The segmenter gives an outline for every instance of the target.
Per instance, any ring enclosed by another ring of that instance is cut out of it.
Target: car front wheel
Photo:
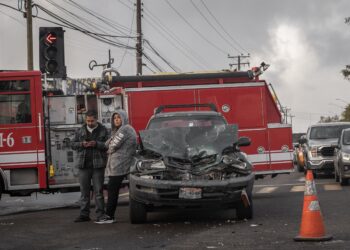
[[[145,205],[139,202],[134,200],[135,199],[130,198],[129,205],[130,220],[132,224],[138,224],[146,222],[147,218],[147,214],[146,207]]]

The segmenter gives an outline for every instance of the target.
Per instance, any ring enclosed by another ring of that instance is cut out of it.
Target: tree
[[[341,119],[339,120],[344,121],[350,121],[350,104],[348,104],[345,108],[341,115]]]
[[[345,79],[350,80],[350,65],[346,65],[345,68],[346,69],[341,70],[341,72],[343,75]],[[348,24],[350,24],[350,17],[346,17],[345,19],[345,23]]]
[[[333,115],[335,116],[321,116],[319,122],[319,123],[323,123],[336,122],[340,120],[338,115]]]
[[[346,65],[345,68],[346,69],[341,70],[342,73],[345,79],[350,80],[350,65]]]

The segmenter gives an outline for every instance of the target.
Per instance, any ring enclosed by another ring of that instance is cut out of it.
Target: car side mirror
[[[236,145],[239,146],[248,146],[252,143],[251,142],[250,138],[246,137],[240,137],[237,142]]]

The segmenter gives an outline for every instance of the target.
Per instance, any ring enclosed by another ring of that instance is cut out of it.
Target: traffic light
[[[47,73],[49,77],[62,78],[66,78],[66,72],[64,52],[64,30],[60,27],[39,27],[39,57],[40,71],[43,73]]]

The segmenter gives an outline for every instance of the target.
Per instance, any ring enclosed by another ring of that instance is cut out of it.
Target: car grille
[[[332,147],[321,147],[318,149],[318,153],[323,156],[333,156],[334,154],[334,148]]]

